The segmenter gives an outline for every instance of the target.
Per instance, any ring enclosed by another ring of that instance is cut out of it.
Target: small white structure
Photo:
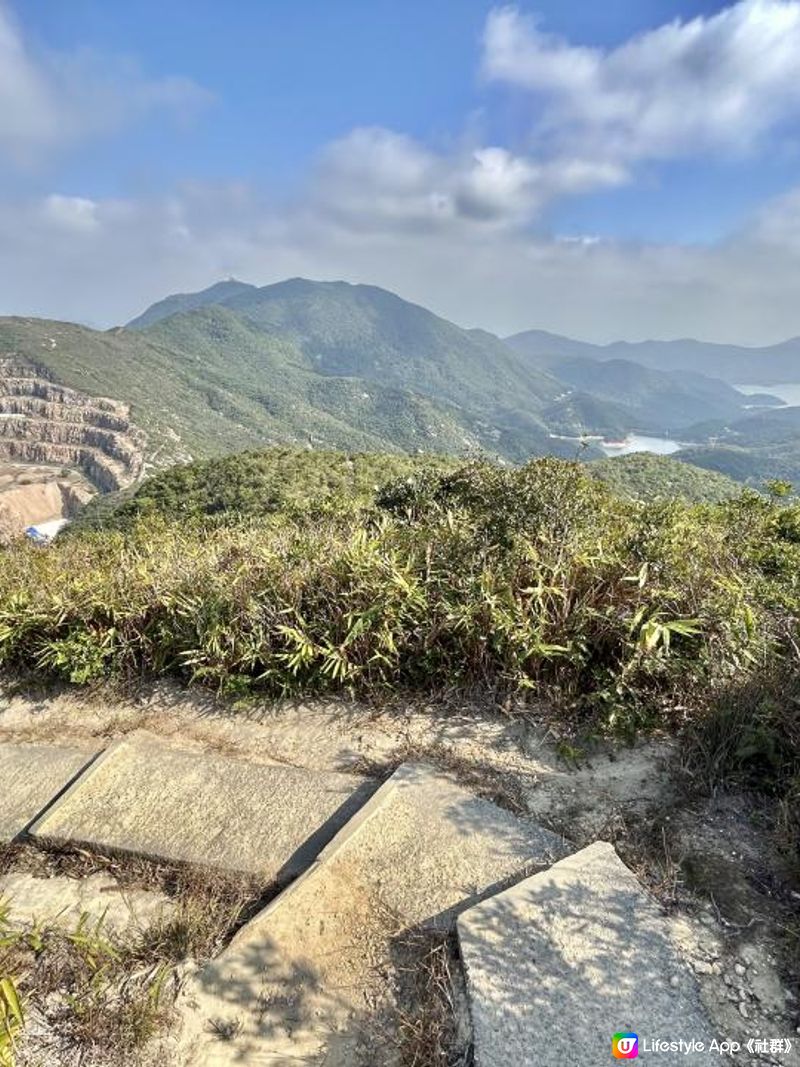
[[[65,518],[60,518],[28,526],[25,531],[27,537],[38,543],[44,544],[48,543],[68,524],[69,520]]]

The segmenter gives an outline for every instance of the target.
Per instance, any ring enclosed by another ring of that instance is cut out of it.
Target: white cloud
[[[523,152],[495,144],[458,145],[444,152],[435,151],[402,134],[379,128],[357,129],[328,148],[317,173],[316,204],[326,204],[329,217],[353,229],[458,228],[469,225],[492,229],[527,225],[553,200],[631,181],[633,164],[640,160],[750,151],[783,120],[800,117],[800,0],[744,0],[714,15],[670,23],[639,35],[610,50],[578,46],[542,30],[538,20],[511,7],[498,8],[489,14],[485,28],[483,66],[487,78],[508,83],[529,95],[535,148]]]
[[[514,156],[503,147],[485,147],[474,152],[468,166],[454,176],[454,200],[458,213],[473,219],[484,220],[498,219],[524,220],[536,206],[541,193],[543,175],[540,167],[528,160]]]
[[[452,220],[454,207],[447,189],[448,182],[447,167],[444,161],[409,137],[381,128],[358,128],[327,147],[322,154],[313,181],[313,198],[331,220],[339,220],[343,225],[368,229],[434,225]]]
[[[746,151],[800,102],[800,2],[747,0],[712,17],[661,27],[611,51],[581,48],[543,34],[536,23],[507,8],[496,11],[487,23],[486,72],[531,94],[539,114],[535,150],[464,140],[436,150],[398,132],[377,128],[357,129],[327,147],[293,200],[266,200],[248,185],[188,183],[153,198],[91,199],[54,190],[48,197],[0,201],[0,313],[64,317],[106,326],[126,320],[166,293],[199,288],[232,274],[261,284],[298,275],[380,284],[466,325],[481,325],[504,334],[532,326],[596,340],[693,335],[709,339],[763,343],[800,333],[800,189],[772,202],[730,239],[706,246],[612,242],[591,234],[543,234],[543,210],[557,198],[630,181],[636,160],[710,150]],[[33,55],[0,2],[0,155],[24,161],[155,110],[177,113],[198,100],[197,88],[176,79],[148,81],[131,64],[112,70],[95,56]]]
[[[537,108],[536,130],[549,145],[615,160],[659,159],[722,151],[738,153],[752,150],[767,132],[786,119],[800,117],[800,4],[794,0],[742,0],[714,15],[670,23],[639,35],[611,50],[571,45],[565,38],[544,32],[537,18],[521,14],[514,6],[495,9],[488,18],[484,38],[484,72],[489,79],[507,83],[533,94]]]
[[[128,122],[149,114],[165,113],[179,120],[185,119],[210,99],[210,94],[189,79],[175,76],[149,80],[133,61],[120,57],[104,57],[85,49],[73,54],[50,51],[37,51],[29,46],[7,6],[0,0],[0,158],[18,165],[36,163],[49,152],[94,136],[111,132]]]
[[[45,198],[42,208],[44,217],[60,228],[82,231],[93,230],[99,225],[97,215],[97,203],[91,199],[78,197],[70,197],[57,194],[52,194]]]
[[[64,197],[0,207],[0,314],[30,314],[79,320],[105,326],[124,321],[166,293],[199,288],[231,275],[262,284],[297,275],[380,284],[463,324],[484,326],[503,334],[534,326],[589,339],[696,336],[712,340],[766,343],[800,333],[797,294],[800,289],[800,190],[767,206],[738,235],[712,246],[615,243],[590,235],[532,236],[512,227],[492,229],[488,240],[484,222],[467,219],[443,227],[350,227],[308,196],[294,205],[267,203],[242,184],[212,187],[193,184],[156,199],[90,202],[91,208]]]
[[[323,153],[314,178],[312,194],[315,210],[323,210],[328,218],[354,230],[407,230],[432,228],[452,230],[471,227],[487,230],[526,225],[554,197],[622,183],[627,177],[624,169],[610,162],[561,157],[542,162],[498,146],[471,146],[437,153],[409,137],[389,130],[376,127],[357,129],[328,147]]]

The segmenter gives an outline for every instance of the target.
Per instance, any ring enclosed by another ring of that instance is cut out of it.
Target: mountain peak
[[[127,324],[128,328],[141,329],[179,312],[184,312],[210,305],[224,303],[230,298],[249,292],[257,292],[257,287],[230,277],[213,284],[205,289],[195,292],[173,294],[155,303]]]

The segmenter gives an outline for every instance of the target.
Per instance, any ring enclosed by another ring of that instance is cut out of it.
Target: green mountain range
[[[572,398],[574,404],[576,394],[605,403],[607,412],[617,411],[617,427],[622,426],[623,431],[632,430],[656,432],[663,436],[681,435],[698,421],[707,419],[726,420],[741,418],[745,413],[744,404],[754,402],[725,382],[693,371],[662,371],[619,358],[602,361],[572,356],[551,355],[535,357],[525,356],[532,366],[545,370],[576,391]],[[777,398],[766,396],[759,398],[760,403],[780,404]],[[592,416],[585,410],[584,417],[597,422],[600,412],[598,408]]]
[[[130,421],[147,434],[146,468],[273,445],[394,453],[489,454],[515,463],[546,452],[572,458],[580,449],[574,438],[586,435],[619,438],[633,432],[703,440],[686,434],[699,423],[734,424],[746,416],[752,402],[723,381],[691,370],[655,369],[616,355],[621,346],[590,346],[534,331],[506,342],[483,330],[465,329],[375,286],[293,279],[261,288],[230,279],[200,292],[172,295],[153,305],[126,326],[98,332],[75,324],[28,318],[0,318],[0,355],[46,380],[92,397],[105,396],[130,406]],[[583,459],[600,458],[600,449],[591,443],[580,448]],[[54,414],[31,405],[27,415],[45,419]],[[641,346],[627,345],[623,350],[650,358]],[[767,395],[757,403],[779,403]],[[63,404],[57,418],[66,418]]]
[[[758,485],[770,480],[785,480],[800,488],[800,407],[790,406],[771,410],[754,409],[742,417],[730,421],[709,419],[699,423],[690,430],[691,440],[697,444],[681,451],[680,456],[685,462],[719,472],[743,482]]]
[[[543,371],[529,369],[499,338],[463,329],[382,289],[338,283],[314,283],[298,279],[260,289],[229,280],[200,293],[172,296],[154,306],[128,326],[103,332],[67,323],[17,318],[0,320],[0,349],[37,368],[46,378],[89,394],[109,396],[130,404],[134,421],[148,433],[148,462],[159,464],[281,443],[311,447],[392,452],[484,452],[515,460],[549,451],[574,455],[575,444],[551,440],[547,412],[564,392],[563,384]]]
[[[757,347],[710,343],[687,339],[665,341],[615,342],[605,345],[593,344],[534,329],[516,334],[504,339],[514,350],[531,359],[559,357],[606,361],[621,359],[662,371],[697,372],[734,384],[762,384],[766,386],[798,382],[800,374],[800,336],[771,346]]]
[[[800,408],[783,406],[769,391],[770,386],[800,381],[800,338],[761,348],[711,344],[690,340],[594,345],[533,329],[506,339],[508,344],[535,367],[546,370],[593,397],[618,403],[638,413],[639,427],[660,419],[663,434],[691,442],[672,457],[673,464],[680,463],[757,487],[771,480],[785,480],[800,488]],[[763,386],[764,392],[748,396],[744,411],[741,396],[729,382]],[[663,483],[663,472],[648,467],[647,473]],[[683,495],[691,495],[691,487],[685,487]],[[702,491],[715,492],[709,483]]]
[[[416,353],[416,366],[428,366],[427,391],[402,384],[414,377],[407,368],[359,376],[341,359],[341,373],[323,364],[325,325],[311,307],[307,336],[296,329],[273,330],[248,315],[213,302],[213,291],[209,303],[161,318],[154,314],[148,327],[95,331],[74,324],[23,318],[0,319],[0,351],[36,369],[45,378],[94,396],[109,396],[131,404],[133,420],[148,433],[148,462],[159,464],[279,443],[361,450],[462,453],[480,450],[514,459],[549,449],[548,427],[540,414],[563,387],[545,375],[528,376],[501,342],[495,340],[497,355],[509,364],[506,383],[491,383],[491,355],[465,332],[420,309],[413,309],[414,327],[408,327],[408,344]],[[459,351],[471,404],[456,402]],[[383,359],[398,355],[403,342],[388,326]],[[329,309],[329,334],[335,331],[334,309]],[[488,396],[480,395],[481,372]],[[383,327],[373,324],[371,338]],[[355,338],[355,325],[345,327]]]
[[[488,419],[490,439],[479,442],[515,459],[542,447],[541,430],[561,435],[578,435],[588,432],[617,438],[633,431],[656,433],[676,432],[704,417],[735,418],[745,412],[743,397],[729,385],[694,372],[669,374],[650,370],[628,360],[605,362],[583,358],[563,358],[559,352],[533,356],[483,330],[464,330],[418,306],[374,286],[296,279],[259,288],[230,279],[200,293],[174,295],[151,307],[129,325],[146,331],[159,321],[172,324],[176,313],[211,305],[225,307],[267,333],[291,340],[306,357],[308,367],[326,376],[341,375],[390,384],[456,405],[460,410]],[[468,421],[472,434],[482,427]]]
[[[557,382],[545,372],[525,373],[525,366],[499,339],[489,334],[467,331],[383,289],[372,286],[294,279],[257,289],[232,282],[222,283],[227,291],[221,296],[219,285],[189,298],[197,304],[225,306],[267,334],[291,340],[307,359],[307,366],[323,374],[362,377],[442,398],[463,406],[499,406],[515,398],[540,410],[543,400],[551,399],[561,391]],[[144,314],[149,323],[170,317],[151,309]]]

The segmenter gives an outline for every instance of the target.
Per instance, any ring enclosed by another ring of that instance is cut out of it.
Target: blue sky
[[[507,6],[476,0],[264,0],[110,3],[105,0],[0,0],[0,311],[71,317],[104,325],[120,321],[168,290],[196,288],[231,273],[262,284],[293,273],[381,283],[460,321],[506,332],[532,325],[591,338],[697,335],[756,343],[800,332],[796,297],[800,276],[800,8],[798,0],[745,0],[732,4],[663,0],[562,0]]]
[[[216,2],[111,4],[97,0],[30,0],[16,8],[35,43],[68,52],[89,47],[99,53],[131,57],[152,78],[181,72],[214,94],[214,101],[183,130],[163,122],[120,131],[118,136],[59,163],[58,182],[63,192],[90,197],[126,195],[130,190],[166,188],[189,175],[196,180],[248,179],[272,187],[289,186],[303,176],[320,147],[358,126],[379,126],[400,130],[429,144],[446,144],[470,120],[506,142],[523,142],[528,118],[503,89],[483,84],[476,67],[482,31],[493,5],[482,0],[454,0],[433,5],[427,0],[363,0],[295,2],[288,0],[239,0],[233,5]],[[652,167],[640,185],[568,205],[554,217],[568,228],[636,238],[710,239],[722,233],[756,202],[790,184],[799,164],[797,158],[775,159],[768,172],[759,157],[733,167],[682,166],[662,174]],[[724,4],[615,0],[599,5],[564,0],[535,5],[547,27],[577,43],[614,46],[640,31],[676,18],[715,13]],[[44,190],[53,180],[53,172],[37,176]]]

